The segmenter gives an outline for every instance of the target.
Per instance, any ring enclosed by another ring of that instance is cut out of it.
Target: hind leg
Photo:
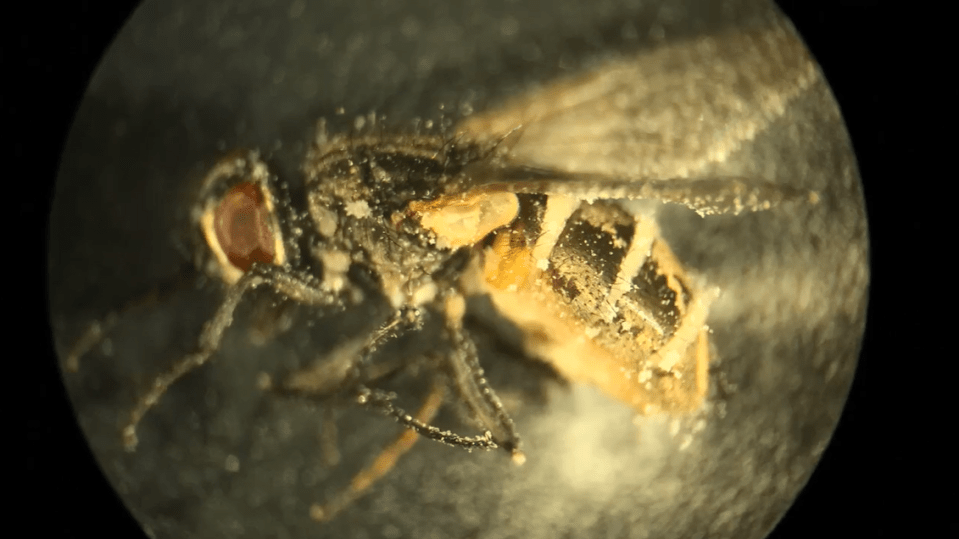
[[[380,452],[372,463],[355,475],[348,486],[336,495],[328,502],[324,504],[312,504],[310,511],[311,518],[319,522],[323,522],[331,520],[341,511],[367,492],[378,481],[393,469],[400,458],[412,448],[420,437],[416,431],[409,429],[404,429],[400,435]],[[428,424],[435,418],[442,403],[444,395],[443,386],[436,383],[414,417],[419,423]]]

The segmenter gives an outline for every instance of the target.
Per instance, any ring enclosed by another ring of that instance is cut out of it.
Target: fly
[[[467,117],[450,136],[410,133],[329,134],[321,121],[304,166],[306,199],[291,202],[283,184],[257,151],[237,151],[224,157],[208,172],[192,215],[198,240],[194,267],[224,284],[224,298],[203,327],[194,351],[172,363],[136,401],[122,430],[123,445],[132,452],[138,444],[137,430],[173,383],[214,358],[239,306],[254,289],[267,289],[277,297],[309,308],[320,318],[380,296],[389,306],[390,316],[327,358],[277,381],[265,376],[260,386],[270,394],[314,399],[346,394],[359,405],[391,417],[407,429],[335,498],[310,510],[315,520],[328,520],[371,487],[420,436],[468,450],[504,449],[517,464],[525,461],[520,435],[509,412],[485,378],[474,336],[464,322],[470,297],[488,297],[495,309],[494,317],[520,331],[524,355],[548,364],[564,379],[594,386],[641,414],[693,412],[702,405],[709,385],[709,307],[720,291],[686,269],[661,235],[655,218],[633,214],[620,200],[641,199],[681,204],[703,215],[764,211],[785,202],[816,203],[817,194],[757,178],[710,175],[703,168],[751,136],[814,79],[815,69],[805,53],[790,58],[788,91],[769,83],[746,106],[707,77],[703,90],[721,96],[699,115],[666,110],[659,125],[621,122],[608,110],[616,95],[644,91],[637,62],[612,64],[594,74],[555,85],[548,94],[520,97],[492,113]],[[414,414],[398,407],[395,395],[378,387],[389,375],[416,366],[431,376],[430,392]],[[396,337],[420,331],[428,321],[441,327],[441,338],[423,358],[385,358],[376,351]],[[431,424],[452,393],[481,427],[478,433],[453,433]],[[640,140],[632,148],[648,157],[639,168],[629,168],[589,139],[612,140],[607,130]],[[105,335],[116,314],[92,324],[67,356],[68,371]],[[749,37],[760,55],[792,36],[780,30]],[[727,111],[753,110],[754,114],[728,119]],[[718,136],[709,138],[700,131],[721,125]],[[646,65],[671,50],[652,51]],[[730,38],[723,45],[750,51]],[[587,120],[601,111],[607,123]],[[675,73],[674,85],[691,84]]]

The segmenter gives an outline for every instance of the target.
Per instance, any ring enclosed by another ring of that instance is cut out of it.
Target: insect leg
[[[332,467],[339,463],[341,456],[337,445],[338,431],[335,419],[334,412],[332,407],[326,407],[323,411],[320,447],[323,464],[328,467]]]
[[[389,340],[411,329],[418,328],[422,322],[419,310],[414,308],[404,308],[396,311],[392,317],[359,346],[347,342],[342,348],[347,351],[354,346],[357,352],[348,355],[348,363],[337,366],[344,360],[337,360],[335,356],[343,355],[335,352],[333,361],[318,364],[315,369],[308,369],[297,374],[278,387],[270,389],[281,396],[321,399],[352,386],[358,403],[391,417],[404,426],[428,438],[448,445],[461,447],[468,450],[477,449],[493,449],[499,447],[488,432],[476,437],[461,436],[438,428],[411,416],[403,409],[393,405],[394,395],[381,390],[368,388],[365,384],[380,377],[372,372],[369,358],[375,350]]]
[[[452,446],[460,447],[469,451],[476,449],[494,449],[499,447],[488,430],[482,436],[469,437],[461,436],[452,432],[442,430],[410,415],[404,410],[391,404],[396,395],[381,390],[371,389],[361,385],[359,388],[358,403],[379,411],[394,418],[398,422],[412,431],[432,440]]]
[[[333,497],[331,501],[323,505],[313,504],[310,510],[310,516],[317,521],[329,521],[350,504],[366,493],[371,486],[387,474],[395,466],[399,459],[413,447],[420,437],[415,430],[404,430],[397,438],[383,449],[371,464],[356,474],[351,481],[349,486]],[[415,420],[424,424],[429,423],[436,415],[443,401],[445,393],[441,384],[436,383],[415,416]]]
[[[521,465],[526,459],[520,448],[520,438],[511,419],[494,391],[486,381],[483,370],[479,363],[477,351],[473,341],[459,324],[447,327],[453,349],[449,357],[449,363],[451,367],[455,386],[470,408],[478,417],[481,423],[494,432],[487,431],[486,435],[491,437],[499,445],[511,453],[514,462]]]
[[[178,361],[166,372],[156,377],[149,391],[139,399],[131,413],[128,421],[122,430],[123,444],[128,451],[134,450],[137,444],[136,427],[145,414],[152,408],[173,383],[186,374],[206,363],[219,346],[225,331],[232,323],[235,309],[248,291],[265,284],[281,294],[300,303],[315,306],[330,306],[340,304],[337,296],[319,287],[311,276],[295,273],[282,267],[270,264],[256,264],[227,290],[224,299],[211,319],[205,324],[199,339],[199,350],[187,355]]]
[[[187,284],[195,281],[197,277],[197,271],[191,262],[183,265],[176,274],[146,292],[137,296],[88,325],[81,335],[67,351],[64,362],[64,369],[70,372],[78,372],[80,359],[106,338],[123,314],[136,309],[152,305],[162,301],[167,297],[183,289]]]
[[[406,364],[402,361],[390,361],[367,365],[368,355],[363,353],[369,346],[367,337],[363,342],[353,339],[346,341],[310,365],[284,377],[280,384],[273,385],[271,378],[267,376],[261,388],[279,397],[304,399],[320,402],[336,397],[355,389],[357,384],[374,382],[396,373]]]

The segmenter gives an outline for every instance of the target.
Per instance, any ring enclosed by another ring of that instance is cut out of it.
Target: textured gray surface
[[[493,382],[513,405],[530,460],[518,469],[500,454],[469,454],[421,441],[373,494],[359,501],[327,528],[308,520],[308,505],[325,499],[396,433],[397,426],[361,410],[339,409],[341,465],[324,468],[318,447],[321,414],[300,404],[265,398],[255,388],[256,374],[296,366],[363,320],[364,312],[295,329],[291,336],[261,348],[250,346],[241,321],[215,362],[178,383],[147,418],[136,454],[122,452],[116,428],[143,386],[190,345],[215,302],[216,287],[185,291],[161,305],[131,313],[118,327],[108,347],[83,359],[80,372],[64,376],[83,426],[105,472],[136,515],[156,537],[762,537],[775,524],[807,479],[836,424],[854,371],[864,314],[867,275],[865,219],[854,159],[833,98],[818,77],[712,171],[750,174],[822,192],[820,205],[760,214],[702,219],[683,208],[662,209],[663,231],[682,260],[725,291],[709,317],[718,357],[708,406],[701,416],[673,423],[652,417],[634,424],[627,410],[590,389],[543,382],[546,400],[532,399],[526,380],[540,378],[538,371],[490,352],[483,358]],[[781,24],[767,2],[689,2],[425,3],[306,2],[146,3],[123,30],[94,79],[65,151],[52,224],[51,299],[62,347],[93,316],[175,271],[183,255],[176,248],[198,178],[221,150],[242,145],[274,150],[275,171],[296,182],[299,159],[314,120],[323,115],[345,130],[357,115],[374,111],[400,126],[417,119],[453,122],[468,109],[487,113],[508,96],[546,86],[558,77],[707,37]]]

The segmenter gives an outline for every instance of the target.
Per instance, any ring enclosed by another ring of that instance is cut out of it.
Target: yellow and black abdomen
[[[661,236],[653,218],[635,216],[615,202],[601,201],[591,203],[555,196],[519,194],[519,215],[510,225],[495,232],[490,246],[483,251],[482,280],[498,312],[522,330],[526,352],[553,365],[562,375],[572,381],[592,384],[643,414],[690,412],[700,407],[708,389],[709,342],[705,320],[716,291],[698,289]]]

